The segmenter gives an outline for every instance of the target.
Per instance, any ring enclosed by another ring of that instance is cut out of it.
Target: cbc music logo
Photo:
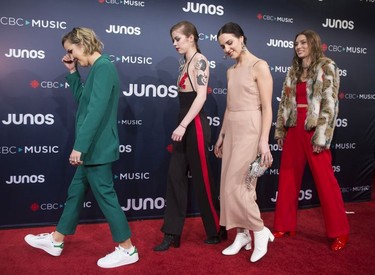
[[[124,211],[134,210],[136,211],[145,210],[162,209],[165,207],[166,203],[165,204],[165,199],[161,197],[156,197],[158,198],[131,198],[133,199],[128,198],[125,205],[120,208]]]
[[[129,6],[138,7],[145,7],[145,1],[141,1],[125,0],[99,0],[97,1],[101,4],[119,5]]]
[[[0,18],[0,22],[2,25],[11,26],[19,26],[17,27],[29,26],[34,28],[55,29],[66,29],[67,22],[63,21],[49,20],[33,19],[29,19],[10,17],[9,17],[4,16]]]
[[[356,143],[354,142],[347,142],[345,143],[335,143],[331,144],[331,149],[338,150],[355,150],[356,148]]]
[[[342,53],[357,54],[367,54],[367,48],[365,47],[354,46],[336,45],[332,44],[328,45],[325,43],[322,44],[322,49],[325,53],[325,51]]]
[[[198,3],[191,2],[187,2],[186,7],[183,7],[182,10],[187,13],[189,12],[203,14],[216,15],[220,16],[224,15],[224,7],[220,5],[217,6],[212,4]]]
[[[215,41],[216,43],[217,39],[217,34],[211,34],[199,33],[199,40],[204,40]]]
[[[9,58],[31,59],[44,59],[45,57],[45,52],[42,50],[37,50],[19,49],[8,49],[10,50],[6,53],[4,55]]]
[[[118,124],[120,125],[131,126],[141,126],[143,124],[143,120],[137,119],[129,119],[127,120],[118,120]]]
[[[120,181],[124,180],[129,181],[146,180],[149,180],[150,178],[150,172],[128,172],[124,173],[121,173],[114,175],[114,180],[118,180]]]
[[[339,95],[339,99],[344,100],[375,100],[375,93],[350,93],[340,92]]]
[[[280,73],[285,74],[289,71],[291,67],[289,66],[270,66],[270,70],[276,73]]]
[[[153,61],[152,57],[136,56],[119,56],[111,55],[110,54],[111,62],[115,62],[131,64],[150,65],[154,64],[153,63]]]
[[[116,25],[109,25],[108,29],[106,29],[104,30],[108,33],[118,34],[131,35],[141,35],[141,28],[139,27],[130,26]]]
[[[371,190],[371,185],[364,185],[366,186],[362,186],[346,187],[340,187],[342,193],[359,192],[367,191]]]
[[[24,114],[20,113],[20,114],[13,113],[9,113],[7,117],[7,119],[3,119],[2,122],[5,125],[53,125],[54,123],[54,116],[51,114],[29,114],[31,113]]]
[[[53,145],[34,145],[30,146],[22,146],[24,147],[16,146],[0,146],[0,155],[4,155],[25,154],[58,154],[59,152],[59,146]]]
[[[263,14],[259,13],[258,12],[257,17],[260,20],[276,22],[281,23],[293,23],[294,18],[280,16],[268,15]]]
[[[58,210],[64,208],[65,204],[66,203],[51,202],[43,203],[39,203],[35,202],[30,205],[30,209],[34,212],[39,211],[53,211]],[[90,201],[85,201],[83,204],[83,208],[91,208],[92,206],[92,202]]]
[[[69,88],[69,84],[66,82],[61,82],[46,80],[42,80],[42,81],[33,79],[35,80],[31,80],[29,84],[31,88],[35,89],[39,88],[48,89],[56,89],[65,88]]]
[[[326,18],[326,20],[323,24],[322,22],[322,26],[326,28],[341,29],[346,29],[353,30],[354,28],[354,22],[350,20],[349,21],[347,20],[336,19]]]
[[[207,90],[208,94],[222,95],[226,95],[227,93],[227,88],[213,87],[215,88],[209,87],[207,87]]]
[[[45,175],[10,175],[9,179],[8,179],[4,182],[9,185],[12,184],[27,184],[32,183],[30,184],[41,183],[45,183]]]

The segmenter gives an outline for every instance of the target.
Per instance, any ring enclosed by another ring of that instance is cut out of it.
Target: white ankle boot
[[[250,259],[251,262],[255,262],[262,258],[267,252],[268,241],[272,241],[274,240],[274,236],[271,232],[267,227],[264,227],[261,231],[255,232],[254,233],[254,251]]]
[[[227,255],[234,255],[238,253],[242,247],[245,247],[246,250],[250,250],[251,248],[251,237],[248,230],[243,231],[245,232],[238,232],[233,243],[228,247],[222,251],[222,254]]]

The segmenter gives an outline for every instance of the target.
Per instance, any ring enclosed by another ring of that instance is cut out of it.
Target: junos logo
[[[175,85],[168,86],[164,85],[158,85],[158,86],[151,84],[129,84],[129,90],[127,91],[123,91],[123,95],[126,96],[131,96],[133,95],[139,97],[159,97],[163,98],[166,97],[170,97],[174,98],[177,97],[178,93],[177,86]]]
[[[346,29],[353,30],[354,28],[354,22],[352,21],[336,19],[326,18],[326,21],[321,25],[326,28],[342,29]]]
[[[184,12],[188,12],[204,14],[216,15],[220,16],[224,15],[224,7],[220,5],[216,6],[212,4],[208,5],[204,3],[200,3],[188,2],[187,3],[186,7],[181,8]]]
[[[276,39],[270,39],[268,43],[266,45],[270,47],[285,48],[294,48],[294,43],[295,42],[291,41]]]
[[[11,57],[25,59],[44,59],[45,57],[45,52],[42,50],[37,50],[19,49],[9,49],[8,53],[3,54],[7,57]]]
[[[6,120],[2,120],[3,125],[12,125],[10,124],[19,125],[53,125],[54,123],[54,116],[51,114],[45,114],[47,115],[41,114],[18,114],[12,113],[14,114],[8,114],[8,116]]]
[[[133,35],[141,35],[141,28],[139,27],[127,26],[113,25],[109,25],[109,28],[105,30],[108,33],[120,34]]]
[[[44,183],[45,181],[45,175],[11,175],[9,179],[5,181],[7,185],[8,184],[20,184],[37,183]]]
[[[348,126],[348,120],[346,118],[340,119],[342,118],[337,118],[336,121],[336,127],[340,127],[345,128]]]
[[[307,200],[311,200],[312,198],[312,191],[311,189],[307,189],[305,190],[300,190],[298,200],[300,201]],[[274,198],[271,198],[272,203],[273,202],[276,202],[278,194],[278,191],[277,191]]]
[[[132,151],[132,146],[128,144],[129,145],[120,145],[119,148],[119,152],[122,153],[131,153]]]
[[[127,199],[126,202],[125,206],[121,206],[122,210],[125,211],[134,210],[136,211],[152,209],[162,209],[165,207],[166,203],[165,204],[165,199],[161,197],[158,197],[154,199],[153,198],[149,198]]]
[[[207,116],[208,122],[209,120],[209,125],[212,126],[219,126],[220,124],[220,117],[213,117]]]

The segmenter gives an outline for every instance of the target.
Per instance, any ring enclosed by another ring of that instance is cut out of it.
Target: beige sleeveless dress
[[[220,195],[220,225],[226,226],[227,230],[237,227],[258,231],[263,229],[263,222],[260,216],[259,208],[256,202],[256,180],[254,180],[249,190],[245,182],[246,173],[249,165],[256,157],[258,150],[258,146],[261,130],[261,105],[259,91],[256,83],[253,79],[252,72],[252,68],[259,60],[254,63],[238,67],[232,66],[228,71],[227,108],[223,124],[225,136],[223,143],[223,150]]]

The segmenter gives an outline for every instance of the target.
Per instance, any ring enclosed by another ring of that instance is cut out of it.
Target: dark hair
[[[195,25],[188,21],[181,21],[171,27],[170,31],[170,35],[173,42],[172,32],[178,29],[181,29],[182,33],[186,36],[188,37],[191,35],[195,36],[194,37],[194,41],[198,52],[201,53],[200,48],[199,50],[198,42],[199,38],[197,29],[196,29]]]
[[[104,46],[102,42],[101,42],[93,30],[88,28],[82,27],[75,27],[69,33],[65,34],[62,38],[62,43],[63,47],[66,41],[68,41],[73,44],[78,44],[82,45],[84,50],[83,49],[84,54],[88,54],[91,55],[95,52],[103,53],[102,52]]]
[[[309,77],[313,74],[313,70],[319,62],[321,58],[325,57],[325,56],[322,49],[321,40],[320,36],[315,31],[311,30],[303,30],[295,35],[294,43],[296,41],[297,37],[301,35],[305,35],[310,51],[311,59],[311,63],[309,67],[307,73]],[[302,63],[302,59],[298,57],[298,56],[295,50],[294,49],[294,54],[292,62],[292,69],[297,79],[299,79],[303,72]]]
[[[236,37],[239,38],[242,36],[244,37],[244,41],[243,42],[246,46],[247,38],[244,34],[243,30],[242,29],[238,24],[233,22],[228,22],[230,23],[227,23],[223,26],[221,28],[218,32],[217,35],[217,37],[224,33],[232,34]]]

